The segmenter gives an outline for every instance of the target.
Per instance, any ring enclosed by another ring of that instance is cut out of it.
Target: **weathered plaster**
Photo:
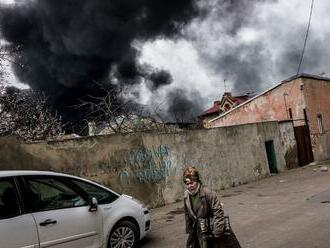
[[[137,134],[99,136],[63,141],[27,144],[19,141],[14,138],[0,137],[0,169],[27,169],[52,170],[76,175],[91,179],[109,186],[117,191],[135,196],[152,206],[158,206],[176,201],[182,198],[183,190],[182,176],[183,168],[188,165],[199,167],[204,183],[214,190],[218,190],[260,179],[269,175],[265,145],[265,141],[270,140],[274,141],[277,162],[279,171],[285,170],[285,162],[284,153],[279,133],[279,127],[277,122],[266,122],[264,123],[254,124],[231,127],[189,131],[171,134],[135,133]]]
[[[313,76],[304,75],[287,81],[284,81],[280,84],[272,89],[247,102],[223,115],[210,121],[208,127],[219,127],[228,126],[265,121],[283,121],[291,119],[289,113],[289,109],[291,109],[292,115],[292,119],[294,126],[306,125],[304,110],[306,110],[309,128],[310,129],[313,151],[315,160],[321,160],[330,159],[330,145],[328,137],[330,132],[330,79]],[[321,134],[316,117],[320,114],[322,115],[324,131]]]
[[[281,145],[283,148],[285,161],[287,169],[297,168],[299,166],[298,157],[298,153],[296,140],[294,134],[293,126],[293,122],[291,121],[285,121],[279,123],[280,139]]]
[[[262,95],[258,97],[248,101],[240,106],[230,111],[220,118],[212,120],[209,127],[229,126],[249,123],[253,123],[265,121],[281,121],[289,119],[289,108],[292,108],[293,119],[304,119],[303,109],[305,108],[305,104],[301,87],[302,80],[299,78],[289,82],[285,82]]]

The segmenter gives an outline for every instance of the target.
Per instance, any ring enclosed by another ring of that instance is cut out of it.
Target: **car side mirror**
[[[90,203],[89,206],[90,206],[89,210],[90,212],[94,212],[97,211],[98,205],[97,199],[95,197],[91,197],[90,199]]]

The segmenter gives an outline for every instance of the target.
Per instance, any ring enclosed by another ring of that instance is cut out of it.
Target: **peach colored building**
[[[221,100],[214,101],[213,106],[206,110],[198,116],[198,117],[204,128],[208,128],[209,126],[209,121],[231,109],[252,98],[252,96],[248,94],[244,95],[237,96],[233,96],[230,92],[225,92],[223,95]]]
[[[317,160],[330,159],[330,78],[321,77],[307,74],[300,74],[283,81],[277,85],[228,111],[209,121],[208,127],[218,127],[260,122],[273,120],[282,121],[291,120],[296,130],[300,127],[306,127],[310,134],[310,139],[312,144],[314,157]],[[308,138],[304,132],[305,139]]]

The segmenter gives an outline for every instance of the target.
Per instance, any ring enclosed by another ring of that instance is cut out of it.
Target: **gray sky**
[[[165,102],[164,97],[167,93],[176,89],[185,89],[192,101],[197,100],[204,108],[209,107],[213,101],[221,97],[224,91],[224,80],[226,80],[227,90],[239,94],[250,92],[258,92],[272,86],[280,81],[296,74],[307,26],[311,2],[310,0],[270,0],[231,1],[219,0],[205,0],[205,4],[212,10],[205,19],[196,19],[183,29],[183,37],[175,40],[166,39],[160,39],[135,46],[142,52],[139,60],[140,64],[147,63],[157,68],[168,70],[173,78],[173,83],[160,88],[156,92],[152,92],[143,84],[135,85],[131,90],[141,92],[138,101],[145,104]],[[330,21],[330,2],[325,0],[319,0],[315,2],[309,37],[301,72],[329,76],[330,54],[330,49],[328,45]],[[11,0],[0,0],[0,3],[10,4]]]
[[[260,92],[295,74],[297,70],[308,21],[311,1],[305,0],[253,1],[257,3],[253,6],[246,4],[229,14],[222,13],[220,4],[227,1],[215,0],[213,10],[206,20],[193,22],[185,31],[187,39],[175,41],[165,40],[159,40],[144,45],[141,60],[169,70],[173,75],[175,84],[190,90],[194,89],[200,92],[203,98],[208,100],[208,106],[214,100],[222,95],[224,88],[223,80],[226,80],[227,90],[231,90],[237,94],[243,94],[247,92]],[[328,45],[330,18],[328,14],[330,10],[330,2],[325,0],[315,1],[310,31],[301,72],[329,76],[330,56],[330,50]]]

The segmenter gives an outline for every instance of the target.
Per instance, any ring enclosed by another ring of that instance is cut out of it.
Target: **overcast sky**
[[[171,84],[161,87],[156,92],[151,92],[145,84],[134,85],[134,90],[141,93],[137,100],[142,103],[147,104],[164,101],[165,94],[176,89],[184,89],[192,100],[196,100],[204,108],[210,107],[213,101],[220,98],[224,91],[224,80],[226,80],[227,91],[231,91],[237,94],[243,94],[249,92],[260,92],[285,79],[296,74],[307,27],[311,0],[253,0],[247,1],[205,0],[203,5],[207,5],[209,11],[207,16],[203,18],[196,18],[182,30],[182,37],[175,39],[158,39],[142,43],[137,43],[136,47],[141,53],[138,60],[140,64],[147,63],[157,68],[169,71],[173,79]],[[330,36],[330,2],[326,0],[315,0],[310,31],[301,72],[326,76],[330,76],[330,47],[328,43]],[[7,0],[0,0],[3,3],[8,3],[13,1]],[[18,1],[24,4],[24,0]]]
[[[224,91],[224,80],[226,80],[227,89],[239,94],[243,94],[247,92],[260,92],[285,79],[296,74],[307,27],[311,1],[307,0],[255,1],[240,1],[244,2],[255,2],[255,6],[247,3],[237,7],[230,13],[225,13],[220,3],[225,4],[230,1],[218,1],[214,3],[213,12],[202,22],[195,21],[185,29],[186,38],[178,41],[160,40],[149,43],[143,47],[141,60],[160,66],[171,71],[176,85],[200,92],[203,98],[208,100],[209,104],[215,99],[220,97]],[[330,60],[330,49],[328,41],[330,37],[329,27],[330,23],[330,2],[325,0],[315,1],[310,31],[301,72],[329,76]]]

